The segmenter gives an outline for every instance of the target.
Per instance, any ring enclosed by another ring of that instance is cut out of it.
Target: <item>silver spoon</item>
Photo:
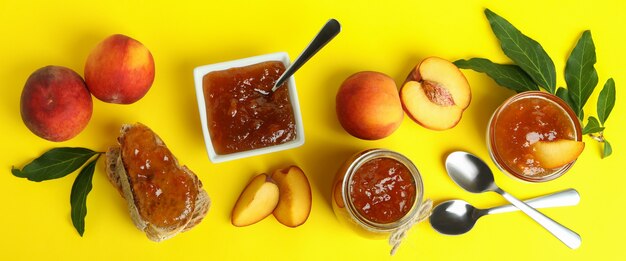
[[[495,207],[488,209],[479,209],[462,200],[449,200],[439,204],[434,208],[430,217],[430,224],[435,230],[443,234],[450,235],[458,235],[463,234],[471,230],[474,226],[479,218],[486,215],[510,212],[519,211],[514,205],[507,205]],[[577,205],[580,200],[580,196],[576,190],[572,189],[562,191],[528,200],[524,202],[534,208],[541,208],[570,206]]]
[[[546,229],[566,245],[572,249],[578,248],[581,244],[581,237],[576,233],[560,224],[511,195],[500,188],[495,184],[493,174],[488,166],[480,159],[473,155],[466,152],[457,151],[450,154],[447,158],[445,163],[448,174],[456,184],[468,191],[474,193],[481,193],[489,191],[495,192],[501,195],[508,201],[532,218]]]
[[[285,71],[279,78],[276,82],[271,91],[274,92],[290,77],[306,62],[339,33],[341,29],[340,23],[334,19],[330,19],[323,27],[313,40],[291,65]]]

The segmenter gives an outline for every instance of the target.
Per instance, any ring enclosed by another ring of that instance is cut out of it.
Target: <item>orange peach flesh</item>
[[[247,186],[243,190],[233,209],[231,220],[232,224],[239,227],[246,226],[256,223],[268,216],[272,213],[279,201],[279,188],[270,177],[265,174],[260,174],[253,178]]]
[[[421,125],[430,129],[437,130],[443,130],[452,128],[457,124],[461,117],[463,110],[457,106],[452,105],[448,106],[441,106],[430,101],[422,87],[422,83],[412,81],[405,84],[401,91],[401,95],[405,101],[404,106],[408,114]],[[409,98],[412,101],[408,101]]]
[[[543,141],[538,141],[532,145],[535,158],[541,166],[547,169],[552,169],[561,167],[577,159],[584,149],[584,142],[572,140],[561,139],[559,140],[547,142]]]
[[[422,61],[417,67],[417,81],[428,81],[437,82],[438,85],[446,89],[454,99],[454,104],[464,109],[468,107],[471,99],[471,91],[467,80],[462,72],[452,63],[446,60],[436,57],[429,57]]]
[[[405,110],[410,117],[424,127],[435,130],[444,130],[454,127],[459,122],[463,112],[469,105],[471,98],[471,94],[469,86],[465,77],[455,65],[443,59],[435,57],[429,57],[424,60],[412,70],[400,92],[401,101]]]
[[[278,185],[280,195],[278,204],[273,212],[274,215],[279,222],[290,227],[296,227],[303,224],[307,220],[311,210],[312,201],[310,185],[307,178],[302,170],[296,166],[292,166],[287,168],[278,170],[273,173],[272,177]]]

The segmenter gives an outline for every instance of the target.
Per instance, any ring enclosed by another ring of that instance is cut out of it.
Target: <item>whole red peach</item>
[[[91,96],[81,76],[69,68],[58,66],[47,66],[34,71],[27,80],[21,95],[21,115],[25,124],[32,132],[38,136],[48,140],[57,142],[71,139],[79,133],[85,128],[91,117],[93,109],[93,105]]]
[[[154,81],[155,71],[154,61],[151,53],[144,45],[136,40],[124,35],[118,34],[109,37],[98,44],[91,52],[85,64],[85,81],[91,93],[97,98],[107,103],[129,104],[133,103],[145,96]]]

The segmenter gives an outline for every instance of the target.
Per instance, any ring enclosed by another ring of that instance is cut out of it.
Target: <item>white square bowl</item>
[[[217,154],[213,146],[208,125],[206,102],[203,87],[203,77],[209,72],[225,70],[231,68],[242,67],[268,61],[281,61],[287,69],[290,64],[290,59],[287,53],[281,52],[268,54],[202,66],[194,68],[194,74],[195,86],[201,123],[206,147],[210,161],[216,163],[270,153],[295,148],[304,144],[304,133],[302,119],[294,77],[290,77],[287,82],[289,96],[293,111],[296,131],[296,136],[294,140],[284,143],[267,147],[227,154]]]

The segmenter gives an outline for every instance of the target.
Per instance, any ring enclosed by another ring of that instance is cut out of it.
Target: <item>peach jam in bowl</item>
[[[548,162],[555,162],[556,157],[563,157],[562,153],[546,153],[545,144],[563,140],[582,141],[582,133],[580,124],[574,112],[563,100],[556,96],[545,92],[535,91],[529,91],[515,95],[507,100],[495,111],[490,120],[487,129],[487,146],[492,159],[500,170],[520,180],[531,182],[542,182],[552,180],[561,176],[570,169],[575,162],[575,158],[562,164],[555,165]]]
[[[420,174],[414,164],[407,158],[399,153],[383,149],[368,149],[360,152],[349,158],[339,170],[336,175],[333,187],[332,203],[334,212],[340,221],[347,225],[359,234],[371,238],[380,238],[385,237],[416,217],[423,199],[423,186]]]

